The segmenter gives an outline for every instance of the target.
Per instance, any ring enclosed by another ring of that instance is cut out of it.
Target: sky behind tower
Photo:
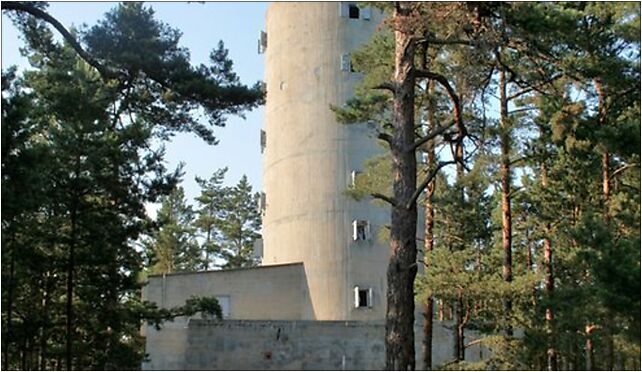
[[[183,32],[180,45],[189,49],[193,64],[208,63],[209,53],[222,39],[234,64],[234,69],[244,84],[252,85],[259,80],[263,80],[265,58],[257,53],[257,41],[260,31],[265,29],[265,15],[269,2],[215,2],[197,3],[175,2],[149,2],[145,4],[155,10],[157,19]],[[229,167],[225,183],[235,184],[245,173],[255,190],[261,190],[261,157],[259,140],[263,117],[263,107],[246,113],[246,118],[229,117],[227,127],[214,129],[220,144],[212,147],[191,134],[179,133],[166,146],[166,157],[168,168],[173,169],[180,163],[185,163],[183,183],[187,197],[191,200],[198,195],[199,189],[193,177],[209,178],[218,168]],[[102,19],[105,13],[116,6],[118,2],[50,2],[48,12],[68,28],[73,27],[92,26]],[[28,61],[20,55],[19,50],[23,45],[18,31],[7,16],[2,14],[2,70],[14,64],[24,69],[28,67]]]

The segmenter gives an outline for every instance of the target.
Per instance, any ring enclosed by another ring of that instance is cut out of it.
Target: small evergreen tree
[[[203,256],[203,270],[207,270],[212,266],[211,261],[215,258],[219,258],[221,251],[221,227],[224,223],[223,219],[225,212],[225,198],[229,196],[228,192],[228,188],[222,186],[227,168],[217,170],[208,180],[196,177],[196,181],[201,188],[200,195],[195,198],[197,204],[196,217],[194,224],[202,239],[201,248]]]
[[[258,203],[259,193],[252,193],[252,188],[248,181],[246,176],[244,175],[235,186],[225,190],[227,195],[224,201],[225,210],[223,220],[220,227],[221,239],[221,258],[226,261],[222,268],[230,268],[251,267],[257,264],[256,260],[253,255],[253,245],[256,240],[260,238],[261,217],[258,208]]]
[[[146,243],[149,259],[149,265],[152,274],[169,273],[187,271],[195,271],[202,267],[203,263],[195,233],[194,222],[194,213],[186,201],[183,188],[179,186],[173,190],[171,194],[161,199],[161,207],[156,218],[158,229]]]

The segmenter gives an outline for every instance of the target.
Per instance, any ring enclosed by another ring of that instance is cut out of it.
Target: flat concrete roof
[[[243,268],[222,269],[218,270],[194,271],[177,272],[162,274],[153,274],[148,276],[148,278],[162,277],[164,276],[187,275],[195,275],[206,274],[223,273],[237,271],[241,271],[263,269],[275,268],[289,266],[303,265],[303,262],[295,262],[293,263],[289,263],[259,266]]]

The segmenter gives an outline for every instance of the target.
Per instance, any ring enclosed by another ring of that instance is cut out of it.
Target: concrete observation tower
[[[164,309],[182,305],[192,296],[215,297],[221,306],[223,320],[207,320],[201,316],[181,317],[157,330],[151,324],[143,328],[149,360],[141,366],[146,370],[223,370],[228,369],[269,370],[375,370],[383,368],[385,359],[386,270],[389,258],[389,244],[379,242],[376,234],[389,220],[389,209],[377,207],[367,200],[357,202],[346,195],[355,174],[363,169],[365,161],[383,152],[367,123],[348,125],[338,124],[330,105],[343,105],[352,95],[361,75],[350,70],[350,54],[370,38],[383,17],[378,10],[357,7],[357,3],[300,2],[278,3],[270,5],[267,14],[267,32],[261,34],[259,49],[266,57],[267,102],[262,136],[264,177],[262,266],[249,268],[151,275],[142,296]],[[433,368],[451,359],[454,333],[437,321],[433,330]],[[479,344],[466,350],[471,362],[483,357]],[[421,340],[418,336],[415,347],[417,357],[421,356]],[[416,315],[416,335],[421,327],[421,317]]]
[[[373,205],[369,200],[355,201],[345,194],[366,160],[382,152],[367,124],[347,125],[338,124],[329,105],[343,105],[353,94],[355,85],[361,78],[360,74],[352,72],[349,54],[369,39],[379,24],[382,17],[380,10],[358,7],[356,3],[331,3],[327,2],[281,3],[272,3],[267,13],[267,34],[263,35],[260,47],[265,52],[267,94],[264,129],[262,135],[263,157],[263,265],[303,262],[313,313],[311,318],[319,320],[375,320],[384,318],[386,285],[385,274],[389,256],[388,246],[378,241],[376,232],[390,219],[388,210]]]

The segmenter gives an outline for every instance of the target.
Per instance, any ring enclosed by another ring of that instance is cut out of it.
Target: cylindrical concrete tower
[[[264,188],[266,205],[263,221],[263,265],[303,261],[314,313],[311,318],[321,320],[364,320],[383,319],[385,310],[385,275],[389,255],[387,246],[378,241],[376,232],[389,220],[388,210],[375,206],[367,200],[357,202],[344,194],[351,184],[352,174],[364,168],[364,161],[382,152],[367,124],[343,125],[338,123],[329,105],[343,105],[350,96],[361,75],[350,70],[350,53],[370,38],[381,20],[380,10],[358,8],[356,3],[307,2],[303,3],[277,3],[271,5],[267,13],[266,81],[267,97],[265,113]]]

